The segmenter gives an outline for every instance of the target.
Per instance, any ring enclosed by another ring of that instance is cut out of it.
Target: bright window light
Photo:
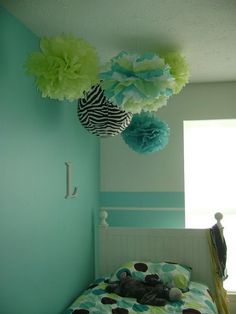
[[[185,219],[186,227],[191,228],[208,228],[216,223],[213,215],[217,212],[221,212],[224,216],[222,223],[224,227],[224,233],[228,249],[227,260],[228,279],[224,283],[225,288],[229,291],[236,291],[236,199],[236,119],[218,120],[184,121],[184,149],[185,205]]]

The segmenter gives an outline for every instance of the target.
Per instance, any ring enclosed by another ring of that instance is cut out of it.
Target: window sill
[[[228,292],[227,295],[230,302],[236,302],[236,292]]]
[[[234,314],[232,313],[236,313],[236,292],[229,292],[227,293],[229,304],[229,313]]]

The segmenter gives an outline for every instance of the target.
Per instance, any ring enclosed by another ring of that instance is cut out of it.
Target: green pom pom
[[[182,89],[189,81],[189,67],[184,56],[176,52],[169,52],[171,53],[162,54],[162,56],[165,60],[165,61],[170,67],[170,72],[173,76],[175,78],[174,89],[174,94],[178,94]]]
[[[98,82],[98,58],[95,49],[82,39],[74,38],[76,37],[63,35],[52,38],[42,38],[40,44],[41,52],[33,52],[28,58],[25,65],[26,66],[27,74],[35,76],[37,88],[42,92],[42,96],[60,100],[66,99],[70,101],[77,99],[83,96],[83,92],[89,90],[92,86]]]

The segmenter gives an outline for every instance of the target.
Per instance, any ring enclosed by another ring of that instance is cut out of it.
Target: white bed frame
[[[106,220],[108,213],[103,209],[100,214],[101,219],[99,229],[98,257],[96,275],[101,276],[107,275],[113,272],[124,263],[130,261],[169,261],[184,264],[192,267],[192,280],[206,284],[214,295],[214,284],[211,264],[211,260],[208,243],[207,229],[166,229],[122,227],[109,227]],[[215,218],[222,233],[224,231],[221,222],[223,215],[220,213],[216,213]]]

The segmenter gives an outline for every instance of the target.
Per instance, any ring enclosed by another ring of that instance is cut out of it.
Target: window
[[[236,120],[218,120],[184,121],[184,151],[185,205],[185,219],[186,227],[195,228],[207,228],[215,224],[214,215],[217,212],[222,212],[224,216],[223,220],[224,232],[228,250],[227,263],[227,267],[229,278],[224,282],[225,288],[229,291],[236,291],[236,215]]]

